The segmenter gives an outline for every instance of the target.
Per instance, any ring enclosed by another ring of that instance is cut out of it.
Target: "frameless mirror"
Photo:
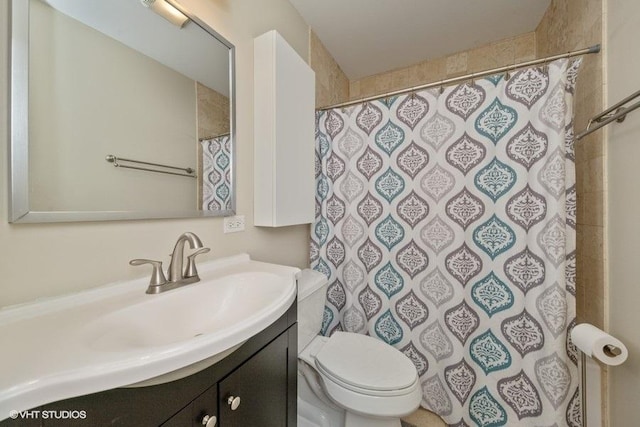
[[[11,178],[9,218],[11,222],[41,222],[192,217],[231,215],[234,211],[234,47],[217,33],[171,0],[14,0],[12,4],[11,121]]]

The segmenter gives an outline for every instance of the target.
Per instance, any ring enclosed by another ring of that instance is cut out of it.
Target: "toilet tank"
[[[298,293],[297,297],[298,311],[298,353],[304,349],[314,337],[318,335],[321,330],[328,283],[328,280],[324,274],[310,269],[306,269],[297,274],[297,289]]]

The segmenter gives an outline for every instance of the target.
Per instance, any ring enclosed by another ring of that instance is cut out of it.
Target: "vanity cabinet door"
[[[216,427],[220,425],[217,422],[217,387],[215,384],[197,398],[190,404],[161,425],[160,427]]]
[[[161,427],[184,427],[191,426],[192,410],[191,405],[189,405],[183,409],[161,425]]]
[[[216,427],[220,425],[217,421],[218,414],[217,409],[218,399],[217,386],[214,385],[192,402],[191,418],[192,420],[191,424],[183,424],[195,427]],[[213,421],[212,418],[216,418]]]
[[[219,383],[220,412],[219,427],[246,427],[250,426],[271,427],[287,427],[287,360],[288,342],[287,333],[284,333],[238,368]]]

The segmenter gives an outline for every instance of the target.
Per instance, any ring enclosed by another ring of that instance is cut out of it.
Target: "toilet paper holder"
[[[571,331],[570,338],[580,353],[580,385],[582,421],[582,427],[587,427],[587,395],[586,391],[587,379],[587,357],[591,357],[607,365],[616,366],[624,362],[627,357],[628,352],[625,346],[621,341],[596,327],[587,323],[582,323],[574,327]]]
[[[603,347],[603,353],[609,357],[614,357],[618,356],[622,354],[622,350],[618,347],[614,345],[608,344]]]
[[[585,353],[581,351],[581,391],[581,400],[582,422],[582,427],[587,427],[587,412],[586,407],[587,403],[586,396],[586,391],[583,389],[586,385],[586,369],[587,357]],[[618,356],[622,353],[622,349],[612,344],[608,344],[603,346],[602,350],[605,355],[609,357],[614,357]]]

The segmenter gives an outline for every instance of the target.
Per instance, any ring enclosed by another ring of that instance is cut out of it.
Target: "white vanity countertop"
[[[175,371],[231,349],[260,332],[286,312],[295,299],[296,292],[295,275],[300,269],[253,261],[245,254],[198,264],[201,281],[156,295],[145,294],[149,277],[123,282],[118,282],[78,293],[0,309],[0,341],[2,345],[2,363],[0,367],[0,420],[8,418],[10,411],[22,411],[59,400],[129,385]],[[162,315],[154,318],[155,311],[161,310]],[[261,292],[254,292],[258,283]]]

